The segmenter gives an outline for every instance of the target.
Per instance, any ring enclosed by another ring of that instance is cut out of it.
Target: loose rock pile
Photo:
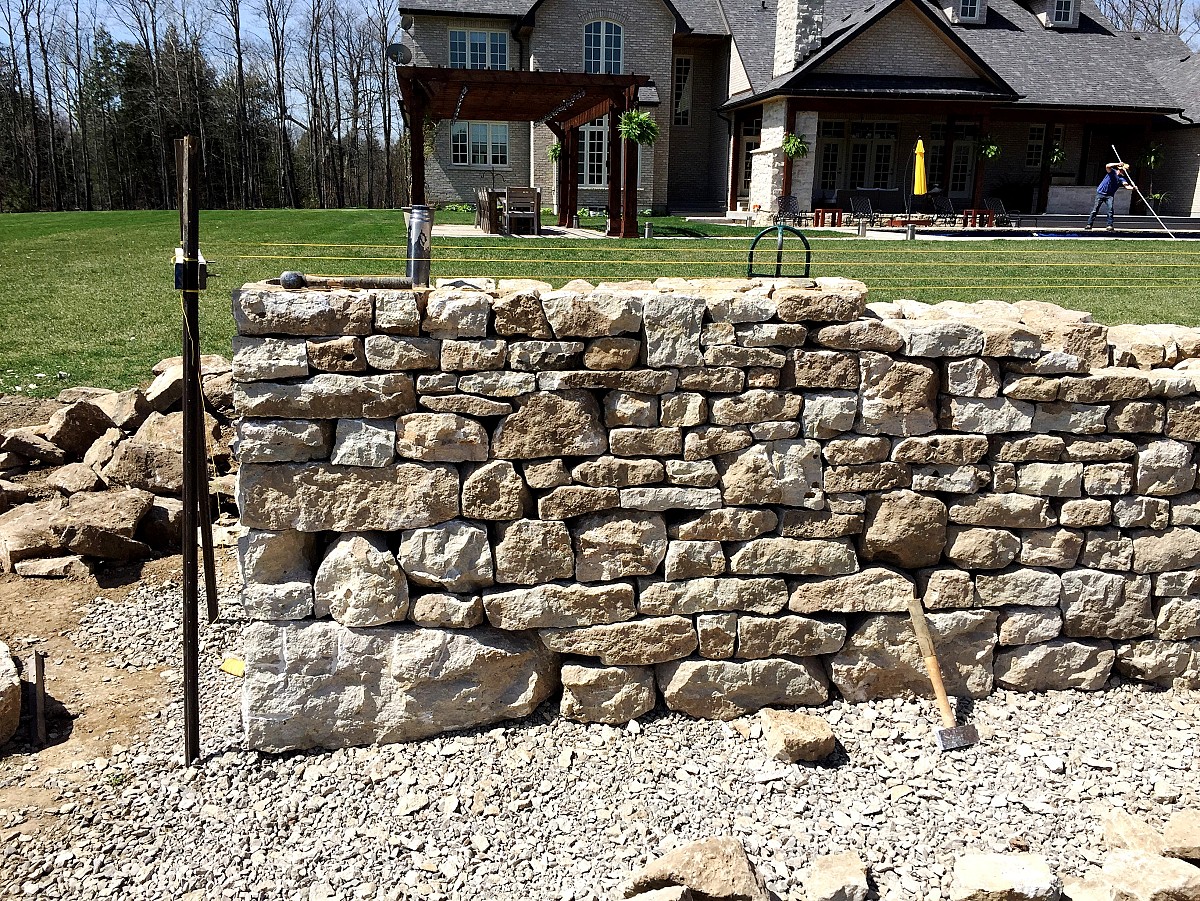
[[[154,367],[155,378],[148,388],[118,392],[88,387],[66,389],[57,399],[65,405],[42,425],[7,430],[0,439],[0,569],[28,577],[68,577],[86,574],[96,560],[122,562],[177,552],[180,547],[183,475],[182,446],[182,366],[179,359],[166,359]],[[227,428],[232,412],[232,365],[222,356],[204,356],[202,382],[206,407],[205,424],[216,487],[232,467]],[[6,480],[37,469],[45,482],[34,486]]]
[[[864,285],[842,280],[666,280],[611,285],[449,281],[427,291],[289,291],[253,284],[235,293],[235,380],[246,609],[257,620],[247,644],[246,723],[252,746],[274,749],[406,739],[528,713],[562,681],[562,713],[588,721],[622,723],[653,707],[659,692],[670,709],[726,719],[767,706],[823,704],[834,688],[850,701],[927,691],[927,679],[903,610],[915,591],[924,598],[951,693],[981,698],[996,684],[1019,689],[1101,688],[1113,671],[1169,686],[1200,683],[1200,508],[1194,447],[1200,439],[1200,331],[1168,326],[1113,330],[1050,304],[867,304]]]

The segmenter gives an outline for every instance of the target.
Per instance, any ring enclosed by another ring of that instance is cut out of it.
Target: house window
[[[855,190],[862,188],[888,189],[894,186],[896,149],[898,130],[895,122],[861,122],[847,123],[835,120],[820,122],[818,126],[817,160],[818,164],[817,182],[821,191],[830,196],[839,189]]]
[[[623,70],[623,30],[621,25],[608,21],[596,21],[587,24],[584,29],[584,72],[590,74],[621,74]]]
[[[839,169],[841,145],[833,142],[822,144],[820,155],[819,188],[823,191],[836,192],[838,185],[837,178]]]
[[[470,122],[457,121],[451,127],[451,164],[458,166],[508,166],[508,125],[504,123]]]
[[[1054,0],[1053,22],[1057,24],[1063,24],[1068,23],[1072,20],[1073,4],[1073,0]]]
[[[692,58],[685,56],[677,56],[674,62],[673,108],[674,112],[673,125],[678,126],[690,126],[691,88]]]
[[[1046,151],[1046,130],[1045,125],[1039,124],[1030,125],[1026,157],[1026,168],[1035,169],[1041,169]],[[1063,125],[1055,126],[1051,147],[1062,148],[1064,135]]]
[[[608,131],[606,118],[599,118],[579,128],[582,153],[579,162],[579,185],[583,187],[607,187],[607,157]]]
[[[977,18],[979,10],[978,4],[978,0],[961,0],[959,8],[959,17],[962,19],[973,19]]]
[[[507,54],[508,46],[508,36],[506,32],[491,32],[451,29],[449,33],[450,68],[462,68],[504,70],[508,68]]]

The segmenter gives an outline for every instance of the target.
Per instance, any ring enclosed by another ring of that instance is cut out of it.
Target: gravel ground
[[[529,720],[408,745],[271,756],[241,750],[236,679],[216,670],[223,653],[236,654],[241,630],[227,588],[222,608],[230,619],[202,633],[203,763],[182,766],[178,644],[179,585],[168,582],[135,588],[124,603],[97,600],[72,636],[77,644],[111,653],[110,666],[160,668],[176,700],[151,716],[147,741],[77,765],[77,773],[41,769],[20,754],[0,761],[0,787],[20,782],[53,790],[57,814],[49,827],[13,837],[0,855],[0,896],[53,898],[252,899],[494,898],[517,890],[530,899],[619,898],[618,884],[647,859],[685,842],[718,833],[738,836],[780,899],[804,899],[797,873],[814,855],[853,848],[869,861],[881,898],[946,899],[953,860],[962,849],[1032,850],[1046,855],[1061,876],[1081,873],[1100,859],[1099,811],[1119,805],[1160,827],[1172,810],[1200,803],[1198,744],[1200,693],[1166,692],[1116,682],[1103,693],[996,694],[972,707],[984,741],[976,748],[944,755],[935,751],[931,728],[937,713],[929,701],[890,701],[822,708],[843,746],[832,766],[783,765],[768,758],[753,719],[727,724],[697,721],[660,710],[623,729],[553,719],[550,707]],[[0,810],[0,829],[19,825],[32,811]]]

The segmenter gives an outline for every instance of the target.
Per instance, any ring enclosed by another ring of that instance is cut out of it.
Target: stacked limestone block
[[[766,706],[823,704],[834,690],[853,700],[929,690],[905,611],[915,592],[925,600],[951,692],[979,698],[997,685],[1028,690],[1102,687],[1113,671],[1167,685],[1200,685],[1200,492],[1196,493],[1200,331],[1164,326],[1109,331],[1086,315],[1043,304],[869,304],[863,284],[844,280],[662,280],[652,283],[451,282],[421,291],[289,291],[259,283],[236,292],[235,389],[245,608],[256,622],[248,643],[244,714],[251,745],[268,749],[400,740],[525,714],[562,686],[561,712],[577,719],[624,723],[657,703],[698,716],[729,718]]]

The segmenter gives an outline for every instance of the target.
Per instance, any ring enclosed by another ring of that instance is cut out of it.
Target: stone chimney
[[[776,0],[777,12],[773,76],[779,76],[791,72],[805,59],[820,48],[823,23],[824,0]]]

